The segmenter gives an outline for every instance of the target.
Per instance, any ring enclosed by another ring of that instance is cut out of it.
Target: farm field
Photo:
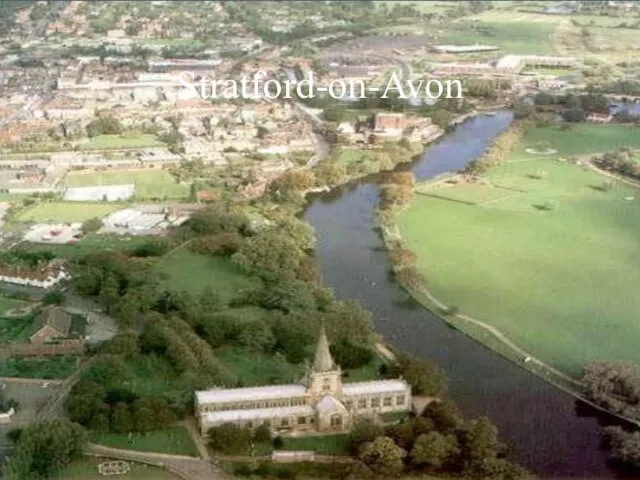
[[[75,461],[61,472],[57,478],[60,480],[104,480],[106,477],[98,472],[98,465],[107,459],[101,459],[90,457]],[[180,477],[164,469],[152,466],[132,462],[128,462],[131,468],[128,473],[113,476],[119,480],[178,480]]]
[[[120,434],[114,433],[94,433],[90,434],[90,441],[94,443],[114,448],[172,454],[176,455],[197,456],[198,452],[186,428],[178,426],[157,431],[149,432],[145,434],[139,433]]]
[[[89,139],[86,143],[82,143],[79,147],[83,150],[97,150],[116,149],[139,148],[159,146],[163,145],[161,141],[157,139],[155,135],[151,134],[106,134],[96,136]]]
[[[101,218],[118,209],[124,208],[123,204],[111,203],[107,204],[101,203],[61,202],[49,202],[45,203],[40,203],[28,208],[17,216],[16,220],[20,222],[63,223],[68,223],[81,222],[96,217]]]
[[[164,286],[171,291],[177,292],[182,291],[187,291],[194,294],[199,294],[208,289],[212,289],[221,296],[222,300],[227,302],[244,291],[253,287],[255,280],[249,278],[235,265],[228,259],[220,257],[214,257],[192,253],[184,248],[163,257],[154,268]]]
[[[640,192],[622,184],[614,184],[610,190],[603,188],[606,179],[585,168],[559,160],[559,155],[537,156],[518,153],[508,162],[492,169],[480,179],[487,184],[422,189],[410,206],[398,215],[397,223],[408,248],[419,254],[418,269],[426,275],[430,291],[445,304],[458,307],[462,312],[496,327],[515,343],[544,361],[573,376],[579,376],[584,363],[597,360],[616,360],[640,362],[640,353],[637,348],[640,337],[636,324],[636,314],[640,304],[634,288],[640,280],[640,253],[636,233],[640,227]],[[577,129],[579,140],[570,141],[559,133],[548,131],[544,138],[562,153],[585,154],[596,149],[605,151],[631,138],[606,127],[592,139],[587,135],[594,130],[585,124]],[[526,138],[529,143],[543,137],[542,132],[533,130]],[[509,195],[501,196],[505,188],[513,189]]]
[[[69,187],[100,186],[107,185],[135,184],[136,188],[135,193],[137,197],[141,199],[156,198],[169,198],[173,199],[180,198],[186,198],[190,192],[190,185],[176,182],[176,180],[169,172],[161,170],[131,170],[129,171],[113,171],[71,172],[67,174],[64,180],[64,186]]]

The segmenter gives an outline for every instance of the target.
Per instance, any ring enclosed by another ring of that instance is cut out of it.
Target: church
[[[409,412],[411,408],[411,387],[404,379],[397,379],[347,383],[343,383],[340,366],[336,365],[331,355],[325,331],[322,329],[318,340],[313,363],[299,384],[228,389],[213,389],[195,392],[195,410],[201,434],[205,435],[211,427],[231,423],[250,428],[265,425],[279,434],[298,432],[349,432],[355,418],[362,416],[374,417],[382,413],[397,412]]]

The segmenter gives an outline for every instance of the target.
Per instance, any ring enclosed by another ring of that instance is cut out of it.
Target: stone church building
[[[264,425],[281,434],[297,431],[341,432],[350,430],[355,418],[359,416],[376,416],[381,413],[411,411],[411,389],[409,384],[401,379],[346,383],[342,382],[340,366],[336,365],[330,353],[328,340],[323,328],[318,341],[313,364],[299,384],[228,389],[214,389],[195,392],[195,410],[201,432],[204,436],[209,428],[226,423],[232,423],[251,428]]]

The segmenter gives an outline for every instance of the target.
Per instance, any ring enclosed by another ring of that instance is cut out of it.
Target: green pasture
[[[77,187],[111,185],[134,184],[137,197],[142,199],[153,198],[186,198],[190,192],[190,185],[177,182],[175,177],[167,171],[163,170],[114,170],[112,171],[81,171],[69,172],[64,179],[64,186],[69,187]]]
[[[516,154],[510,161],[492,169],[481,178],[488,184],[432,188],[440,198],[420,193],[408,208],[398,214],[397,222],[408,247],[419,255],[418,268],[426,275],[430,291],[445,304],[458,307],[462,312],[496,327],[517,344],[542,360],[574,376],[578,376],[585,361],[620,360],[640,363],[640,330],[636,327],[640,299],[634,291],[640,280],[640,248],[636,235],[640,227],[640,191],[618,183],[609,190],[604,187],[606,179],[583,167],[559,160],[559,155],[543,156]],[[580,125],[576,127],[577,139],[554,129],[536,129],[526,136],[528,145],[542,138],[550,141],[552,147],[566,154],[582,154],[616,148],[624,144],[638,142],[625,127]],[[513,189],[514,194],[501,197],[504,188]],[[470,205],[450,200],[463,200],[483,205]]]
[[[45,203],[40,203],[26,209],[17,216],[16,220],[20,222],[61,223],[68,223],[83,222],[88,219],[97,217],[101,218],[119,209],[124,208],[122,204],[112,203],[101,203],[93,202],[89,203],[77,202],[49,202]]]
[[[247,276],[234,264],[227,258],[210,256],[193,253],[185,249],[180,249],[162,258],[154,268],[154,272],[158,274],[160,280],[168,290],[176,292],[185,291],[196,294],[200,294],[206,289],[212,289],[222,297],[223,301],[228,301],[245,291],[254,287],[256,280]]]

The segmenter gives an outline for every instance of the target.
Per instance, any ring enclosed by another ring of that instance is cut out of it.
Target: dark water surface
[[[428,311],[412,304],[406,293],[388,278],[389,263],[380,237],[374,229],[373,218],[378,199],[377,177],[374,176],[336,191],[319,196],[312,201],[304,216],[316,229],[318,259],[326,286],[333,288],[339,298],[359,300],[363,306],[373,312],[378,330],[388,342],[402,350],[433,360],[448,372],[450,395],[468,416],[487,415],[497,424],[504,439],[511,447],[511,458],[542,476],[585,478],[616,478],[620,476],[606,463],[606,452],[601,449],[601,427],[593,412],[580,408],[573,398],[502,358],[444,323]],[[405,169],[413,171],[419,181],[450,171],[457,170],[481,154],[496,135],[508,127],[512,120],[511,112],[503,111],[494,116],[480,116],[465,122],[438,143],[427,148],[421,159]]]

